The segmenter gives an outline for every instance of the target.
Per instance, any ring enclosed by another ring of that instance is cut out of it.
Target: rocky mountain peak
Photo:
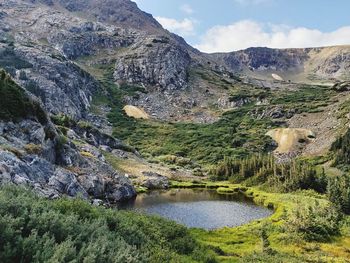
[[[154,19],[152,15],[142,11],[138,8],[136,3],[129,0],[56,0],[58,1],[50,0],[28,0],[29,2],[36,3],[41,3],[53,7],[62,7],[70,12],[74,13],[79,16],[88,17],[96,21],[104,23],[108,23],[126,28],[131,28],[144,31],[153,32],[158,32],[163,29],[161,25]]]

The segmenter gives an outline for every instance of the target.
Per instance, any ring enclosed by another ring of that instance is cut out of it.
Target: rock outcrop
[[[0,72],[0,89],[2,97],[6,94],[6,101],[1,101],[0,108],[4,109],[11,102],[18,102],[17,109],[15,105],[13,110],[1,111],[0,118],[0,184],[12,183],[18,185],[23,185],[34,188],[38,192],[50,198],[57,198],[63,195],[98,198],[114,202],[134,197],[136,193],[130,181],[122,174],[111,167],[105,160],[102,153],[97,148],[102,144],[115,149],[125,148],[121,142],[107,135],[99,133],[97,129],[80,127],[76,129],[75,140],[81,142],[78,146],[55,127],[37,101],[32,99],[5,74]],[[20,104],[25,108],[21,117],[18,113]]]
[[[188,79],[187,71],[191,62],[191,58],[187,51],[178,45],[174,41],[167,37],[155,37],[145,39],[140,43],[134,44],[128,52],[124,52],[121,56],[117,58],[114,74],[115,80],[124,80],[129,83],[136,84],[141,84],[145,86],[157,87],[160,91],[169,90],[185,89],[187,87]]]

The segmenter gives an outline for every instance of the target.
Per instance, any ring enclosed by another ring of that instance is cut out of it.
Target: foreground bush
[[[147,216],[129,212],[94,207],[84,201],[76,199],[70,200],[66,199],[51,201],[38,197],[29,191],[21,188],[3,187],[0,191],[0,262],[105,262],[216,262],[203,248],[197,244],[184,227],[157,217]]]

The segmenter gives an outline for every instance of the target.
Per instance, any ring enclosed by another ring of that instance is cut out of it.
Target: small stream
[[[253,220],[265,218],[271,215],[273,211],[263,207],[255,205],[252,201],[242,195],[217,194],[216,190],[198,189],[173,189],[164,191],[154,191],[138,195],[135,200],[130,201],[120,204],[117,208],[124,209],[129,209],[145,213],[158,215],[168,219],[173,220],[188,227],[202,228],[209,230],[225,227],[232,227],[245,224]]]

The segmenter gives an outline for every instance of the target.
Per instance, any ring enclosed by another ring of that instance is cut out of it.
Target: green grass
[[[223,115],[222,119],[213,124],[177,123],[169,123],[147,120],[141,121],[121,122],[116,113],[110,113],[110,121],[115,124],[113,135],[124,140],[129,144],[135,146],[143,154],[147,156],[155,157],[163,155],[173,155],[188,158],[200,164],[213,164],[221,160],[226,156],[231,156],[242,157],[254,152],[267,152],[271,143],[271,139],[263,134],[274,124],[267,119],[257,120],[251,117],[248,109],[242,109],[230,112]]]
[[[283,105],[287,108],[296,109],[298,113],[307,112],[316,112],[320,110],[320,108],[327,106],[331,103],[331,98],[338,94],[328,86],[312,85],[304,85],[298,89],[294,91],[287,91],[273,92],[272,97],[271,104],[276,105]]]
[[[285,110],[294,109],[299,113],[304,112],[315,112],[319,111],[330,102],[331,98],[337,93],[326,86],[319,86],[305,85],[295,90],[288,90],[282,89],[273,91],[245,84],[237,77],[223,77],[218,73],[201,68],[192,68],[189,72],[190,84],[198,78],[205,81],[217,90],[226,90],[232,101],[250,97],[251,102],[238,109],[223,113],[220,120],[211,124],[205,124],[178,122],[176,123],[151,120],[136,120],[127,116],[123,110],[125,96],[138,98],[139,94],[148,92],[139,85],[132,85],[124,83],[117,85],[113,78],[113,64],[88,66],[81,62],[83,67],[99,81],[104,91],[94,97],[92,109],[95,113],[99,113],[99,105],[109,105],[113,109],[108,115],[109,121],[114,125],[113,135],[123,140],[128,144],[133,146],[145,157],[151,160],[159,160],[163,156],[176,156],[187,159],[193,163],[192,167],[199,165],[208,168],[228,156],[240,158],[256,153],[267,152],[271,150],[272,141],[270,137],[264,136],[267,131],[280,125],[269,118],[257,118],[258,114],[269,108],[276,106],[282,106]],[[256,99],[265,99],[269,101],[270,105],[260,106],[255,105]]]

